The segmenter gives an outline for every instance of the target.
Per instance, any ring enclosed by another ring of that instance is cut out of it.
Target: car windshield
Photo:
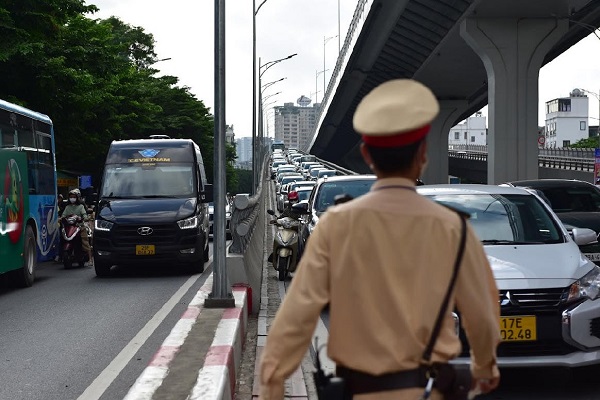
[[[547,210],[534,195],[505,194],[441,194],[430,196],[434,201],[465,212],[470,214],[470,222],[480,240],[485,244],[537,244],[560,243],[564,241],[559,227]]]
[[[192,163],[174,164],[149,166],[142,164],[110,164],[106,166],[101,194],[104,197],[123,197],[127,198],[146,197],[194,197],[194,172]]]
[[[354,198],[358,197],[368,192],[375,181],[376,180],[360,180],[352,181],[323,182],[316,195],[315,203],[315,211],[319,213],[326,211],[328,207],[334,204],[335,197],[340,194],[346,194]]]

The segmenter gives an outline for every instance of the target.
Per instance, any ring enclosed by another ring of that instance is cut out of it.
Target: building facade
[[[237,156],[236,163],[236,167],[242,169],[252,169],[252,137],[242,137],[235,140],[236,146],[236,152]]]
[[[450,129],[448,140],[449,145],[487,145],[487,137],[486,118],[481,112],[477,112],[472,116],[466,119],[466,120]]]
[[[560,148],[567,147],[582,139],[589,137],[588,117],[589,113],[589,99],[584,92],[578,89],[575,89],[571,92],[569,97],[553,99],[545,103],[546,116],[545,121],[544,148]]]
[[[298,149],[305,148],[309,145],[310,136],[316,124],[316,120],[320,107],[320,103],[316,103],[310,106],[311,100],[305,96],[301,96],[297,101],[297,106],[292,103],[286,103],[282,106],[278,106],[274,107],[275,113],[275,135],[274,139],[283,141],[287,148],[294,148]]]

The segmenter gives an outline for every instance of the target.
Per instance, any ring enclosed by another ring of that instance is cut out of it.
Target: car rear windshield
[[[358,197],[368,192],[375,180],[360,180],[352,181],[348,181],[326,182],[322,183],[316,196],[315,201],[315,211],[320,212],[324,212],[330,206],[334,204],[334,200],[337,195],[346,194],[354,198]]]
[[[541,189],[542,197],[545,197],[554,211],[558,213],[569,212],[600,212],[600,192],[591,187],[561,187],[559,188],[549,188]]]
[[[480,240],[485,244],[493,244],[516,243],[521,244],[560,243],[564,241],[561,230],[551,215],[535,196],[531,195],[507,194],[442,194],[429,196],[435,201],[470,214],[470,222]]]

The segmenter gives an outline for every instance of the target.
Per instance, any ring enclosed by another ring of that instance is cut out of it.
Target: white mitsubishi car
[[[499,291],[501,314],[500,326],[502,342],[498,348],[498,365],[505,367],[562,366],[575,367],[600,363],[600,268],[581,254],[578,245],[597,241],[593,230],[576,228],[569,234],[558,218],[546,203],[534,193],[525,189],[487,185],[428,185],[417,187],[418,192],[438,202],[470,214],[470,223],[483,244],[494,273]],[[461,330],[464,357],[468,356],[468,345]],[[467,362],[468,358],[459,358],[458,362]]]

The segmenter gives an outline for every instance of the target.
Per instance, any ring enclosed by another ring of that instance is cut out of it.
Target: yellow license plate
[[[154,255],[155,253],[155,246],[153,245],[136,245],[136,255]]]
[[[504,316],[500,318],[500,326],[501,340],[513,342],[516,341],[533,341],[537,340],[536,321],[536,316],[514,316],[506,317]]]

